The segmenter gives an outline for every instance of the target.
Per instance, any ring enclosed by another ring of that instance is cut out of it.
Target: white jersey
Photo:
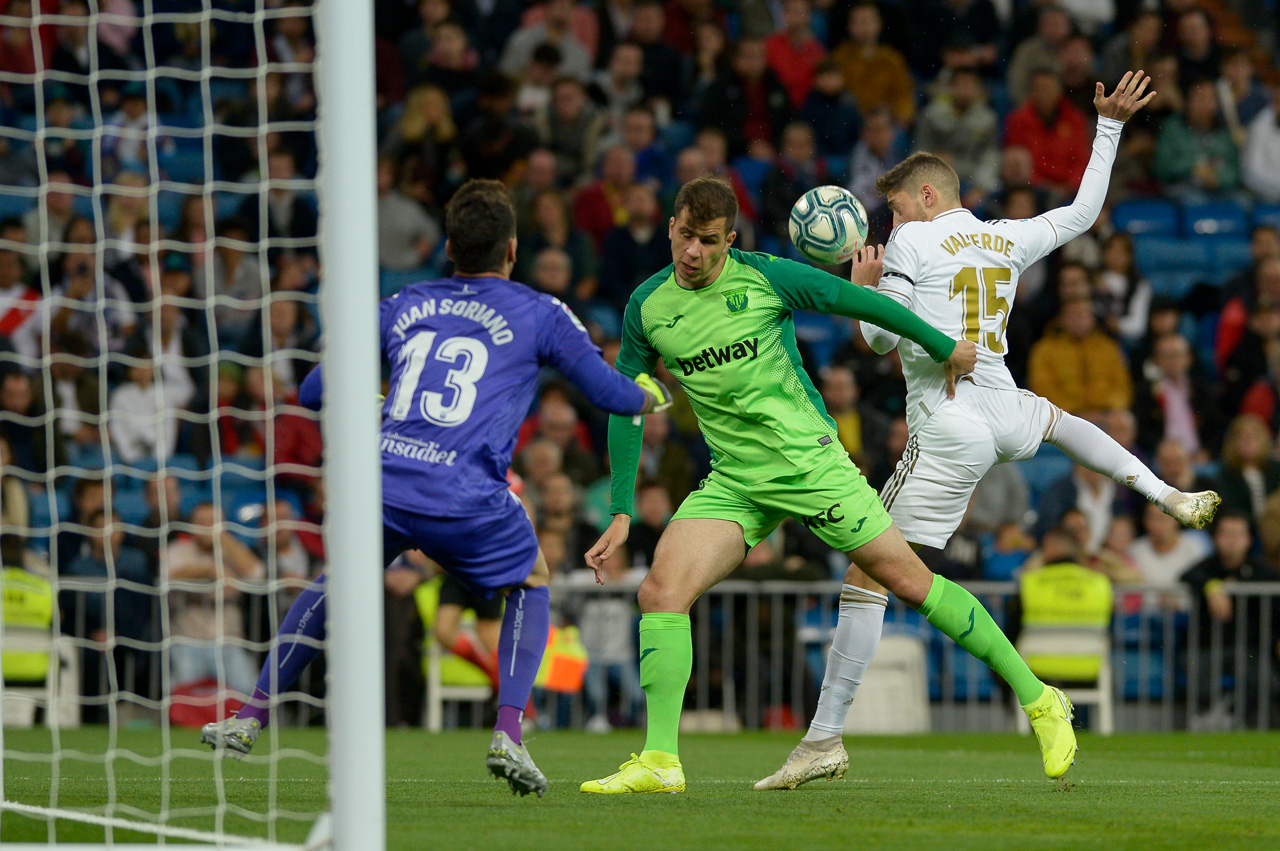
[[[879,292],[898,301],[944,334],[976,343],[978,357],[974,372],[965,378],[978,386],[1012,390],[1018,389],[1005,364],[1007,324],[1015,301],[1018,281],[1023,270],[1092,225],[1101,207],[1123,124],[1100,117],[1092,157],[1075,204],[1031,219],[982,222],[968,210],[961,207],[938,215],[931,221],[906,222],[893,231],[885,248]],[[880,354],[897,344],[907,385],[907,419],[912,435],[947,398],[944,365],[935,363],[919,345],[862,322],[863,334]]]

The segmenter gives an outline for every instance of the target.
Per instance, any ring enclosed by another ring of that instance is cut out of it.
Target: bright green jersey
[[[904,336],[919,342],[940,361],[948,357],[955,343],[891,300],[810,266],[767,255],[729,249],[722,272],[711,285],[695,290],[677,284],[672,265],[650,278],[634,292],[625,311],[622,345],[615,366],[628,377],[652,370],[659,357],[684,388],[712,454],[713,470],[746,486],[812,470],[829,458],[837,429],[801,362],[796,345],[792,312],[798,309],[843,313],[901,329]],[[627,417],[612,417],[610,425],[610,452],[613,464],[612,513],[630,513],[642,430]]]

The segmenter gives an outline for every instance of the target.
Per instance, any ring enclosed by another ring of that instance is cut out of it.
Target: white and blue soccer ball
[[[794,245],[804,256],[817,263],[833,265],[847,261],[865,244],[868,230],[868,219],[864,207],[852,193],[840,186],[826,185],[809,190],[794,205],[789,218],[789,235]]]

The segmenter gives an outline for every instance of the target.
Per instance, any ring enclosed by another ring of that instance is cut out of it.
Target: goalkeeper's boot
[[[621,766],[617,772],[605,778],[584,782],[580,787],[580,792],[604,794],[663,793],[679,793],[685,791],[685,779],[681,764],[676,756],[657,751],[646,751],[639,756],[632,754],[632,758]]]
[[[848,768],[849,758],[839,735],[817,742],[801,741],[778,771],[754,784],[755,790],[793,790],[803,784],[816,779],[838,780],[843,778]]]
[[[530,793],[535,793],[542,798],[549,786],[547,779],[535,764],[524,745],[514,743],[504,731],[495,731],[491,740],[486,761],[487,768],[495,778],[506,780],[513,793],[524,796]]]
[[[1221,496],[1215,491],[1203,491],[1183,494],[1181,499],[1171,505],[1168,512],[1184,526],[1194,529],[1202,529],[1214,519],[1221,501]]]
[[[262,731],[261,723],[255,719],[241,719],[234,716],[219,722],[206,724],[202,729],[201,742],[210,745],[216,750],[221,747],[227,749],[235,759],[240,759],[250,751]]]
[[[1060,689],[1046,685],[1043,695],[1033,703],[1024,707],[1041,749],[1045,773],[1050,778],[1060,778],[1073,763],[1077,750],[1077,742],[1072,726],[1073,704]]]

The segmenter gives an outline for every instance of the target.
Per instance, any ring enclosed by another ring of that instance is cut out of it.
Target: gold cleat
[[[826,749],[819,748],[804,740],[794,749],[783,766],[774,774],[755,783],[753,788],[759,791],[784,789],[793,790],[799,786],[816,779],[838,780],[843,778],[848,768],[849,760],[847,752],[837,735],[834,742]]]
[[[1202,529],[1214,519],[1221,501],[1220,495],[1213,490],[1184,494],[1182,499],[1172,505],[1168,513],[1184,526],[1194,529]]]

